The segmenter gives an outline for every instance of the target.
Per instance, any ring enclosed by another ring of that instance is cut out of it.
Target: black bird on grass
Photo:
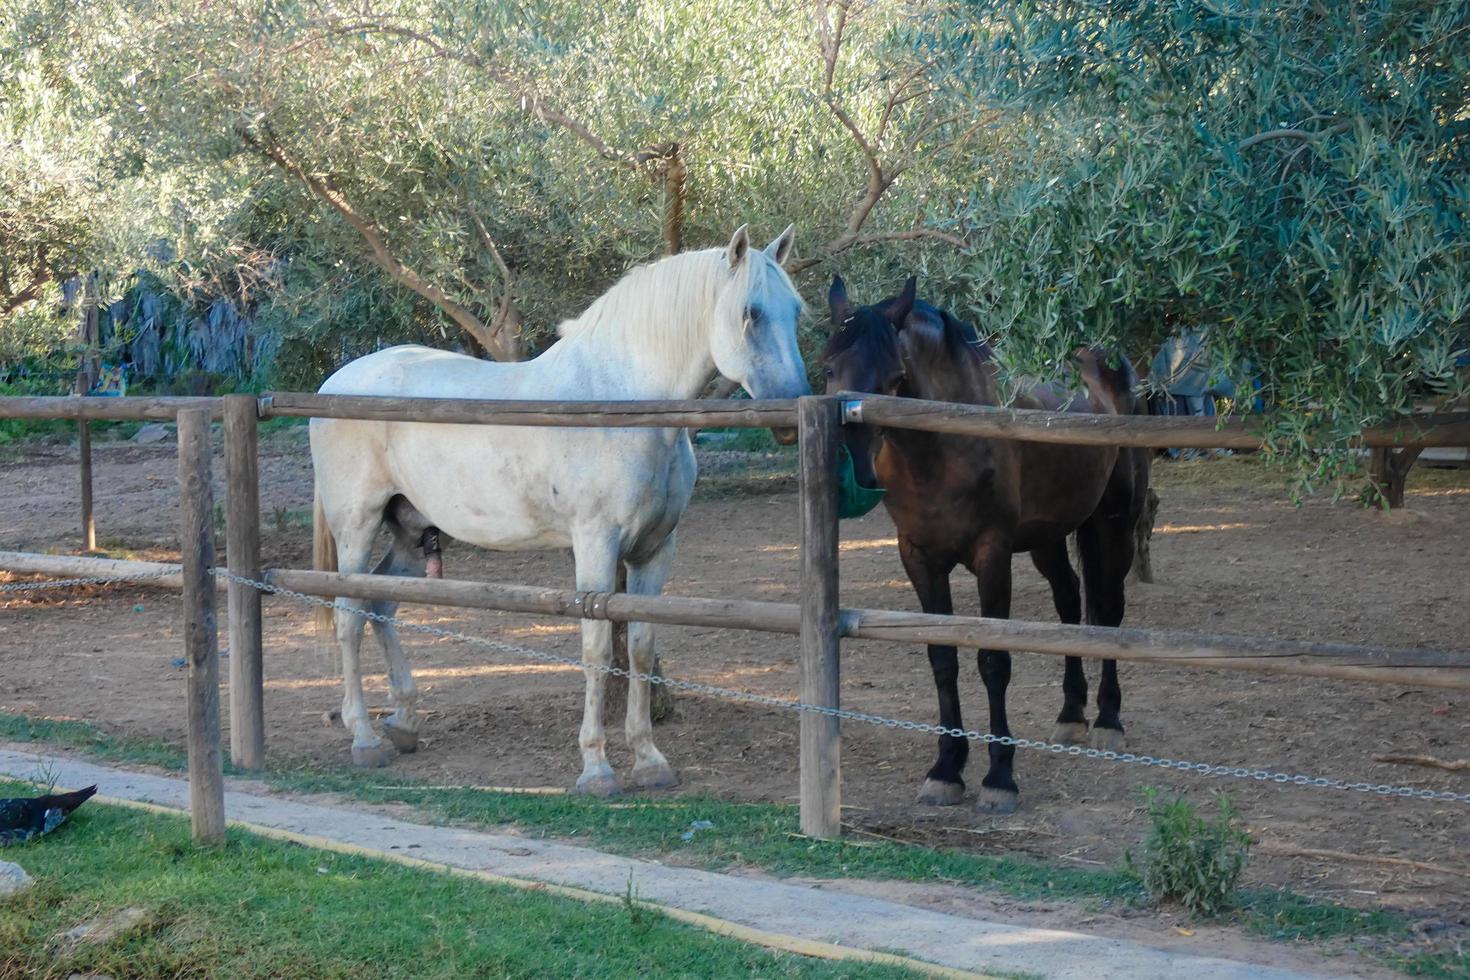
[[[95,794],[97,786],[93,785],[75,792],[29,798],[0,799],[0,847],[24,843],[53,830],[63,822],[67,816]]]

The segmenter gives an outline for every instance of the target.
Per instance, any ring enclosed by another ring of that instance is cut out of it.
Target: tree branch
[[[368,246],[370,258],[393,279],[439,308],[496,359],[506,359],[507,352],[495,335],[475,314],[399,260],[392,252],[380,227],[371,219],[358,212],[341,191],[326,177],[308,172],[285,148],[266,125],[258,136],[242,125],[237,127],[238,136],[253,150],[302,183],[313,195],[330,205],[359,235]]]
[[[501,298],[491,324],[492,329],[497,339],[512,356],[511,359],[519,360],[523,352],[523,339],[520,329],[523,320],[513,301],[513,289],[516,278],[479,216],[471,210],[470,215],[482,242],[500,272],[503,286]]]
[[[853,247],[859,247],[890,241],[938,240],[962,249],[970,244],[961,237],[935,228],[918,227],[913,229],[846,235],[840,236],[823,248],[817,256],[794,260],[789,263],[789,270],[793,273],[801,272]]]
[[[38,248],[32,265],[29,283],[17,292],[0,295],[0,317],[4,317],[20,307],[38,298],[46,285],[55,280],[57,272],[49,265],[46,247]]]
[[[288,54],[328,36],[380,34],[414,42],[428,47],[437,57],[462,64],[481,72],[511,96],[519,100],[526,111],[539,121],[564,129],[592,148],[599,156],[634,170],[649,162],[667,160],[678,151],[676,143],[652,144],[632,150],[615,147],[584,123],[547,102],[531,78],[469,52],[452,49],[430,35],[409,28],[377,21],[342,23],[333,19],[320,33],[283,49],[282,54]]]
[[[1303,142],[1313,142],[1351,129],[1353,123],[1346,120],[1319,132],[1314,132],[1293,128],[1283,128],[1261,132],[1241,140],[1236,145],[1236,151],[1243,151],[1264,142],[1281,139],[1291,139]]]
[[[943,241],[961,247],[968,245],[961,237],[932,228],[916,227],[909,230],[863,234],[862,229],[883,196],[898,178],[910,168],[912,154],[919,141],[936,129],[959,118],[945,118],[935,122],[926,119],[904,143],[906,147],[898,160],[885,165],[882,155],[882,146],[895,110],[898,106],[933,93],[933,89],[927,85],[911,88],[931,65],[927,63],[914,66],[888,91],[875,132],[869,137],[839,101],[835,91],[836,69],[852,0],[815,0],[814,9],[817,44],[823,62],[822,101],[851,137],[863,156],[867,172],[864,191],[849,213],[844,231],[809,258],[794,260],[788,265],[792,272],[802,271],[852,247],[880,242],[927,239]],[[968,138],[985,120],[980,120],[968,129],[963,138]],[[837,9],[835,23],[832,14],[833,6]]]

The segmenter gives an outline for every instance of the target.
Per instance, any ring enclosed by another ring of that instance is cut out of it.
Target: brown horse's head
[[[898,335],[915,304],[916,278],[910,277],[898,296],[871,306],[853,307],[847,295],[845,284],[840,276],[834,278],[828,295],[832,329],[823,357],[827,393],[851,392],[895,394],[904,379],[905,368]],[[853,461],[856,479],[865,489],[878,486],[873,462],[879,445],[875,427],[864,425],[844,426],[844,439]]]

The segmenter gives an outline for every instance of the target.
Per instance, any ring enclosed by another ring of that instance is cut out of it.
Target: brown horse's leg
[[[1087,617],[1089,624],[1112,627],[1122,625],[1125,609],[1125,582],[1132,562],[1134,542],[1131,522],[1121,517],[1106,517],[1101,510],[1077,531],[1086,593]],[[1122,696],[1116,661],[1104,660],[1097,698],[1098,714],[1093,730],[1092,742],[1095,747],[1120,751],[1125,747],[1124,731],[1120,716]]]
[[[982,616],[1009,619],[1012,589],[1010,548],[1002,542],[991,539],[980,543],[973,566],[978,580]],[[1014,747],[993,742],[988,745],[990,765],[982,784],[978,804],[980,810],[998,814],[1009,813],[1016,808],[1019,793],[1013,772]],[[993,736],[1010,737],[1006,708],[1006,695],[1012,668],[1010,652],[1001,650],[980,650],[978,656],[980,673],[987,691],[990,715],[990,731]]]
[[[956,805],[962,800],[964,789],[962,774],[969,752],[969,739],[942,734],[939,738],[937,761],[929,771],[916,799],[921,805]],[[953,610],[948,569],[901,539],[900,556],[925,613],[949,615]],[[958,690],[958,656],[956,647],[929,645],[928,654],[938,695],[940,724],[946,728],[963,728]]]
[[[1082,616],[1082,599],[1078,576],[1073,569],[1067,552],[1066,539],[1062,538],[1054,544],[1034,549],[1031,554],[1034,565],[1047,580],[1052,590],[1054,602],[1060,621],[1067,624],[1079,624]],[[1052,740],[1064,744],[1085,744],[1089,729],[1085,711],[1088,693],[1088,686],[1081,657],[1065,657],[1063,684],[1064,699]]]

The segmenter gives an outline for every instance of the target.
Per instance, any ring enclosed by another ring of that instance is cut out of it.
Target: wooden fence
[[[184,590],[191,801],[197,839],[219,841],[224,831],[217,646],[212,513],[210,419],[225,422],[227,569],[235,575],[306,594],[471,607],[562,616],[756,630],[800,635],[800,701],[833,709],[840,704],[839,644],[844,637],[1020,650],[1039,653],[1470,690],[1470,655],[1437,650],[1396,650],[1354,645],[841,608],[838,595],[838,524],[835,481],[842,424],[870,424],[994,438],[1143,447],[1260,447],[1261,437],[1245,424],[1197,418],[1095,416],[916,401],[867,395],[805,397],[797,400],[728,402],[545,402],[272,394],[200,398],[0,398],[0,418],[178,419],[181,566],[174,566],[0,551],[0,570],[61,576],[155,574],[154,583]],[[260,568],[257,424],[270,417],[329,417],[411,422],[589,427],[766,427],[799,431],[801,508],[801,600],[799,604],[556,590],[524,586]],[[260,590],[233,581],[228,587],[232,762],[246,770],[263,766],[265,733]],[[804,711],[801,715],[800,829],[812,837],[833,838],[840,832],[840,731],[837,717]],[[1360,435],[1366,446],[1470,445],[1470,412],[1409,417]]]

